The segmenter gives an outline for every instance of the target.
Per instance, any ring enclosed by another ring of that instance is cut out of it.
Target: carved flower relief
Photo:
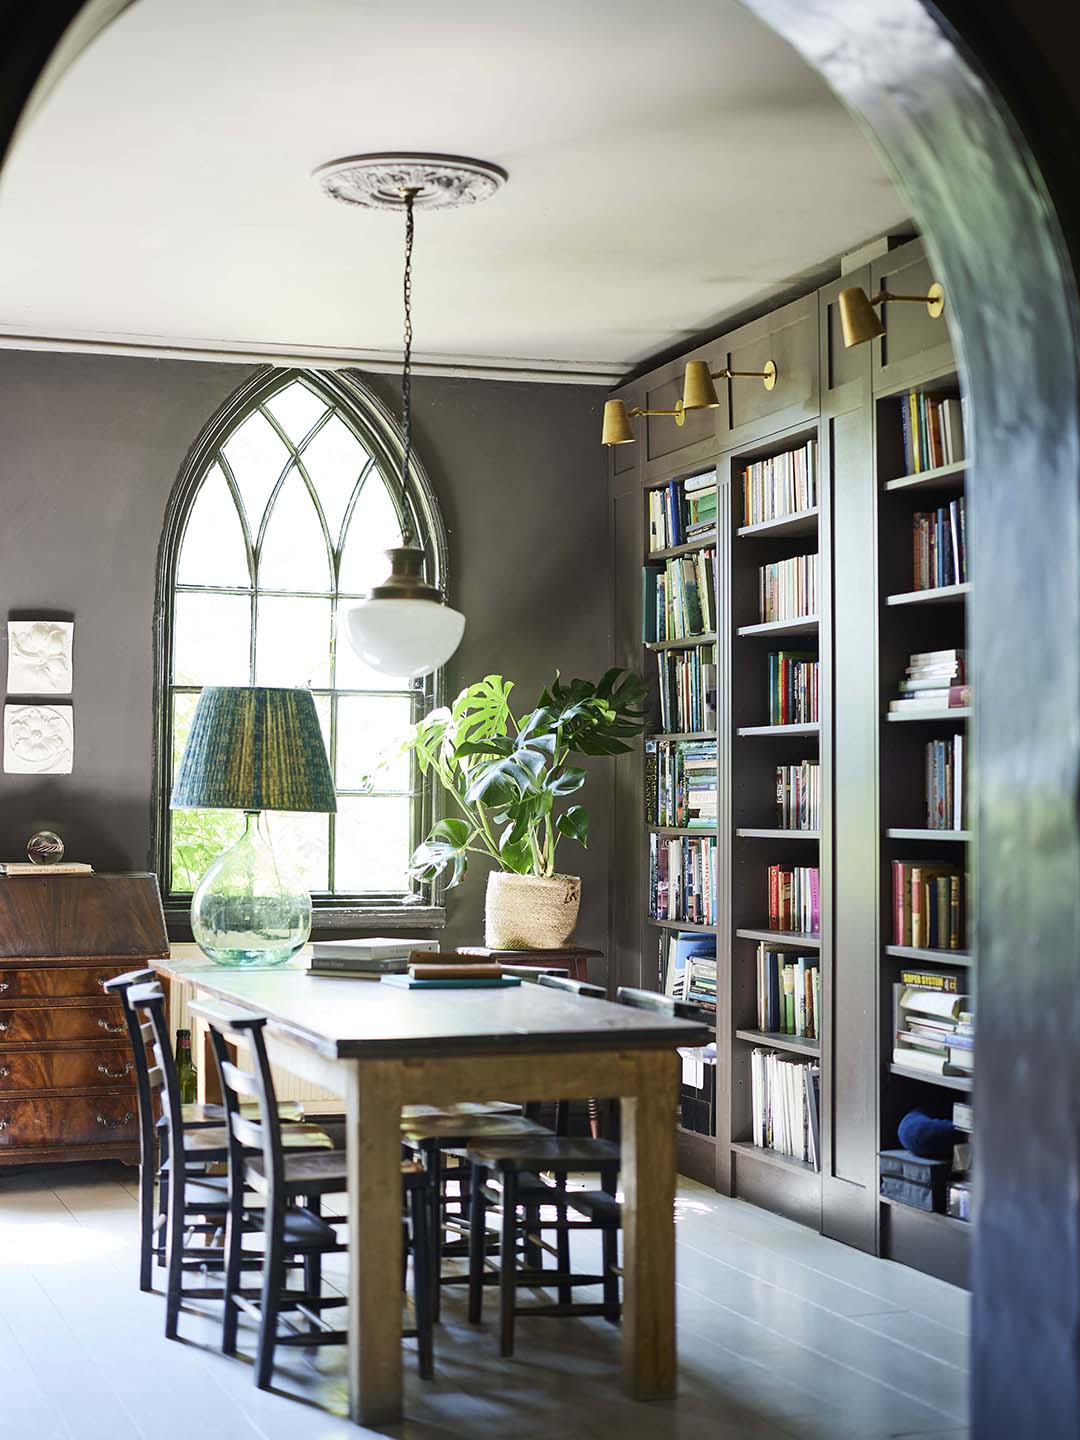
[[[8,692],[15,694],[45,694],[70,693],[72,688],[72,655],[73,623],[43,620],[8,621]]]
[[[73,761],[73,729],[72,706],[44,706],[7,704],[4,713],[4,769],[9,773],[44,774],[71,773]]]

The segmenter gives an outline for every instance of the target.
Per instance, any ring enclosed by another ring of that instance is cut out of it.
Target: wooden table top
[[[277,969],[232,969],[209,963],[193,945],[175,945],[169,959],[154,962],[159,972],[171,979],[195,984],[207,993],[266,1016],[292,1038],[331,1058],[413,1059],[436,1055],[540,1052],[632,1048],[665,1049],[706,1045],[713,1037],[707,1026],[529,983],[502,989],[409,991],[366,980],[327,978],[307,974],[308,953]]]

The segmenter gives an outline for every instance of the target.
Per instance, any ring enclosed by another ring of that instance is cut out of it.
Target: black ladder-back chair
[[[103,988],[119,1000],[133,1051],[128,1071],[134,1070],[138,1111],[140,1154],[139,1189],[140,1236],[139,1282],[141,1291],[152,1291],[152,1261],[165,1264],[164,1246],[157,1238],[167,1212],[168,1190],[162,1165],[169,1153],[167,1117],[155,1115],[154,1094],[159,1085],[151,1086],[151,1068],[146,1051],[154,1039],[152,1025],[141,1019],[129,999],[130,992],[139,987],[158,983],[157,973],[152,968],[129,972],[106,981]],[[185,1133],[225,1126],[225,1107],[218,1105],[187,1104],[181,1107]],[[289,1101],[278,1104],[283,1119],[301,1121],[305,1112],[300,1102]],[[224,1190],[224,1185],[207,1177],[209,1187]],[[188,1169],[194,1168],[198,1160],[192,1155]]]
[[[498,1276],[500,1291],[500,1346],[503,1356],[513,1355],[515,1324],[517,1316],[601,1316],[616,1325],[620,1318],[618,1248],[621,1208],[615,1198],[619,1165],[619,1147],[602,1139],[567,1137],[565,1133],[525,1140],[475,1139],[466,1152],[471,1165],[469,1287],[469,1320],[478,1324],[482,1318],[482,1300],[488,1257],[486,1217],[489,1206],[497,1202],[501,1211]],[[576,1230],[600,1230],[603,1262],[601,1274],[576,1273],[571,1266],[571,1234]],[[603,988],[563,976],[541,975],[537,983],[586,999],[604,999]],[[556,1304],[517,1305],[517,1289],[555,1287],[558,1299]],[[567,1180],[571,1173],[591,1173],[599,1177],[600,1189],[568,1191]],[[574,1287],[601,1285],[601,1303],[574,1302]],[[555,1271],[543,1269],[543,1252],[553,1248],[542,1239],[545,1231],[555,1232]],[[557,1102],[557,1127],[565,1130],[566,1102]],[[543,1216],[546,1207],[554,1207],[555,1220]],[[493,1181],[498,1178],[502,1199],[497,1199]],[[554,1177],[551,1185],[539,1178],[549,1172]]]
[[[191,1008],[209,1024],[229,1121],[230,1204],[227,1218],[223,1350],[235,1354],[238,1317],[242,1310],[260,1326],[254,1379],[259,1389],[269,1388],[277,1345],[311,1348],[329,1344],[347,1345],[347,1331],[329,1328],[321,1312],[346,1304],[344,1297],[323,1295],[321,1281],[321,1256],[349,1249],[333,1227],[344,1219],[322,1217],[322,1197],[348,1190],[347,1159],[343,1149],[310,1154],[290,1153],[285,1149],[264,1033],[266,1019],[223,1004],[198,1003]],[[429,1216],[426,1173],[420,1165],[408,1163],[402,1165],[402,1184],[408,1204],[407,1238],[411,1240],[416,1328],[402,1333],[417,1338],[420,1376],[429,1379],[433,1372]],[[243,1289],[245,1208],[240,1197],[246,1184],[264,1198],[262,1283],[258,1294]],[[232,1059],[229,1042],[246,1042],[254,1065],[253,1071],[242,1070]],[[298,1292],[287,1289],[288,1268],[299,1259],[304,1273],[304,1289]],[[242,1097],[255,1099],[259,1107],[258,1121],[241,1112]],[[297,1312],[312,1328],[303,1331],[287,1318],[289,1312]],[[279,1333],[279,1321],[289,1327],[289,1334]]]

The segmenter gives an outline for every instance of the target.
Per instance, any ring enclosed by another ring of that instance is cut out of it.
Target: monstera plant
[[[580,899],[580,879],[558,873],[555,859],[563,838],[587,847],[590,818],[576,797],[587,780],[581,759],[625,754],[645,723],[646,686],[638,675],[613,667],[597,683],[576,679],[564,684],[558,673],[531,710],[515,717],[509,702],[514,683],[493,674],[463,690],[450,707],[436,709],[416,725],[406,745],[414,752],[422,775],[434,774],[449,798],[450,814],[436,822],[412,857],[411,874],[429,881],[448,874],[450,887],[463,881],[472,855],[482,855],[496,864],[488,884],[486,940],[495,949],[553,948],[566,943],[573,931]]]

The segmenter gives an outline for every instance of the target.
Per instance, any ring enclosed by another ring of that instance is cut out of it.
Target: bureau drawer
[[[101,998],[104,993],[104,982],[112,977],[129,972],[132,966],[100,964],[89,966],[77,965],[67,966],[63,965],[0,969],[0,1008],[7,1002],[15,1000],[68,998]]]
[[[119,1005],[110,1001],[103,1004],[81,1006],[27,1007],[19,1009],[5,1009],[0,1006],[0,1051],[7,1045],[17,1043],[39,1043],[55,1041],[100,1041],[104,1038],[126,1036],[127,1031]]]
[[[135,1097],[111,1096],[88,1097],[0,1100],[0,1151],[9,1148],[44,1148],[137,1141],[138,1133]]]
[[[11,1051],[0,1053],[0,1095],[12,1091],[84,1089],[100,1087],[134,1086],[134,1063],[127,1048],[102,1048],[85,1050]]]

